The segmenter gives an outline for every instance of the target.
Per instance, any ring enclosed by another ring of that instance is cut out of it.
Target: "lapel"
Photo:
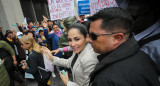
[[[73,80],[75,77],[75,73],[77,68],[78,69],[80,64],[80,60],[86,55],[87,50],[91,48],[90,44],[88,42],[85,47],[81,52],[82,53],[78,54],[78,57],[74,65],[72,70],[74,71],[72,71],[73,75]],[[74,57],[76,55],[74,52]]]

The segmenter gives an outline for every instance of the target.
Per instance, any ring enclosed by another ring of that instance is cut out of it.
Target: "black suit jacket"
[[[91,81],[91,86],[160,86],[160,84],[158,80],[158,75],[156,71],[156,67],[157,68],[148,55],[143,52],[139,50],[139,47],[136,41],[133,38],[128,40],[113,51],[107,54],[102,55],[98,56],[98,58],[100,61],[101,62],[97,64],[94,70],[91,74],[90,83]]]

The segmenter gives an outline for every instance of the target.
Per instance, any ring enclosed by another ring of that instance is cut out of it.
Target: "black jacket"
[[[157,74],[155,65],[149,57],[148,55],[143,52],[139,50],[139,46],[138,46],[136,41],[133,38],[128,40],[113,51],[107,54],[102,55],[98,56],[98,58],[100,61],[96,66],[94,70],[91,74],[90,83],[91,81],[91,86],[160,86],[160,84],[158,81],[158,76]]]
[[[25,72],[33,74],[34,78],[39,82],[37,83],[43,84],[47,83],[51,75],[51,72],[47,72],[38,68],[38,66],[44,68],[45,68],[44,62],[43,58],[41,54],[36,52],[37,51],[32,50],[32,51],[29,55],[27,62],[27,64],[29,68],[27,68],[26,67]]]

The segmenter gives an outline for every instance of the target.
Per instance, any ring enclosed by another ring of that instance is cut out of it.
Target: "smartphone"
[[[66,74],[64,70],[61,71],[61,72],[64,76]]]
[[[23,66],[23,64],[19,64],[18,66]]]

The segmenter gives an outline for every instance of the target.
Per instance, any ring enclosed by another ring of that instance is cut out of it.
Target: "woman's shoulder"
[[[98,54],[94,52],[93,48],[87,48],[89,49],[81,54],[83,54],[83,58],[88,59],[97,59],[97,56]]]
[[[29,55],[31,56],[35,56],[33,57],[41,55],[41,53],[39,53],[34,50],[33,49]]]
[[[81,52],[84,54],[88,54],[91,55],[96,53],[94,52],[92,47],[90,43],[87,43],[83,51]]]

